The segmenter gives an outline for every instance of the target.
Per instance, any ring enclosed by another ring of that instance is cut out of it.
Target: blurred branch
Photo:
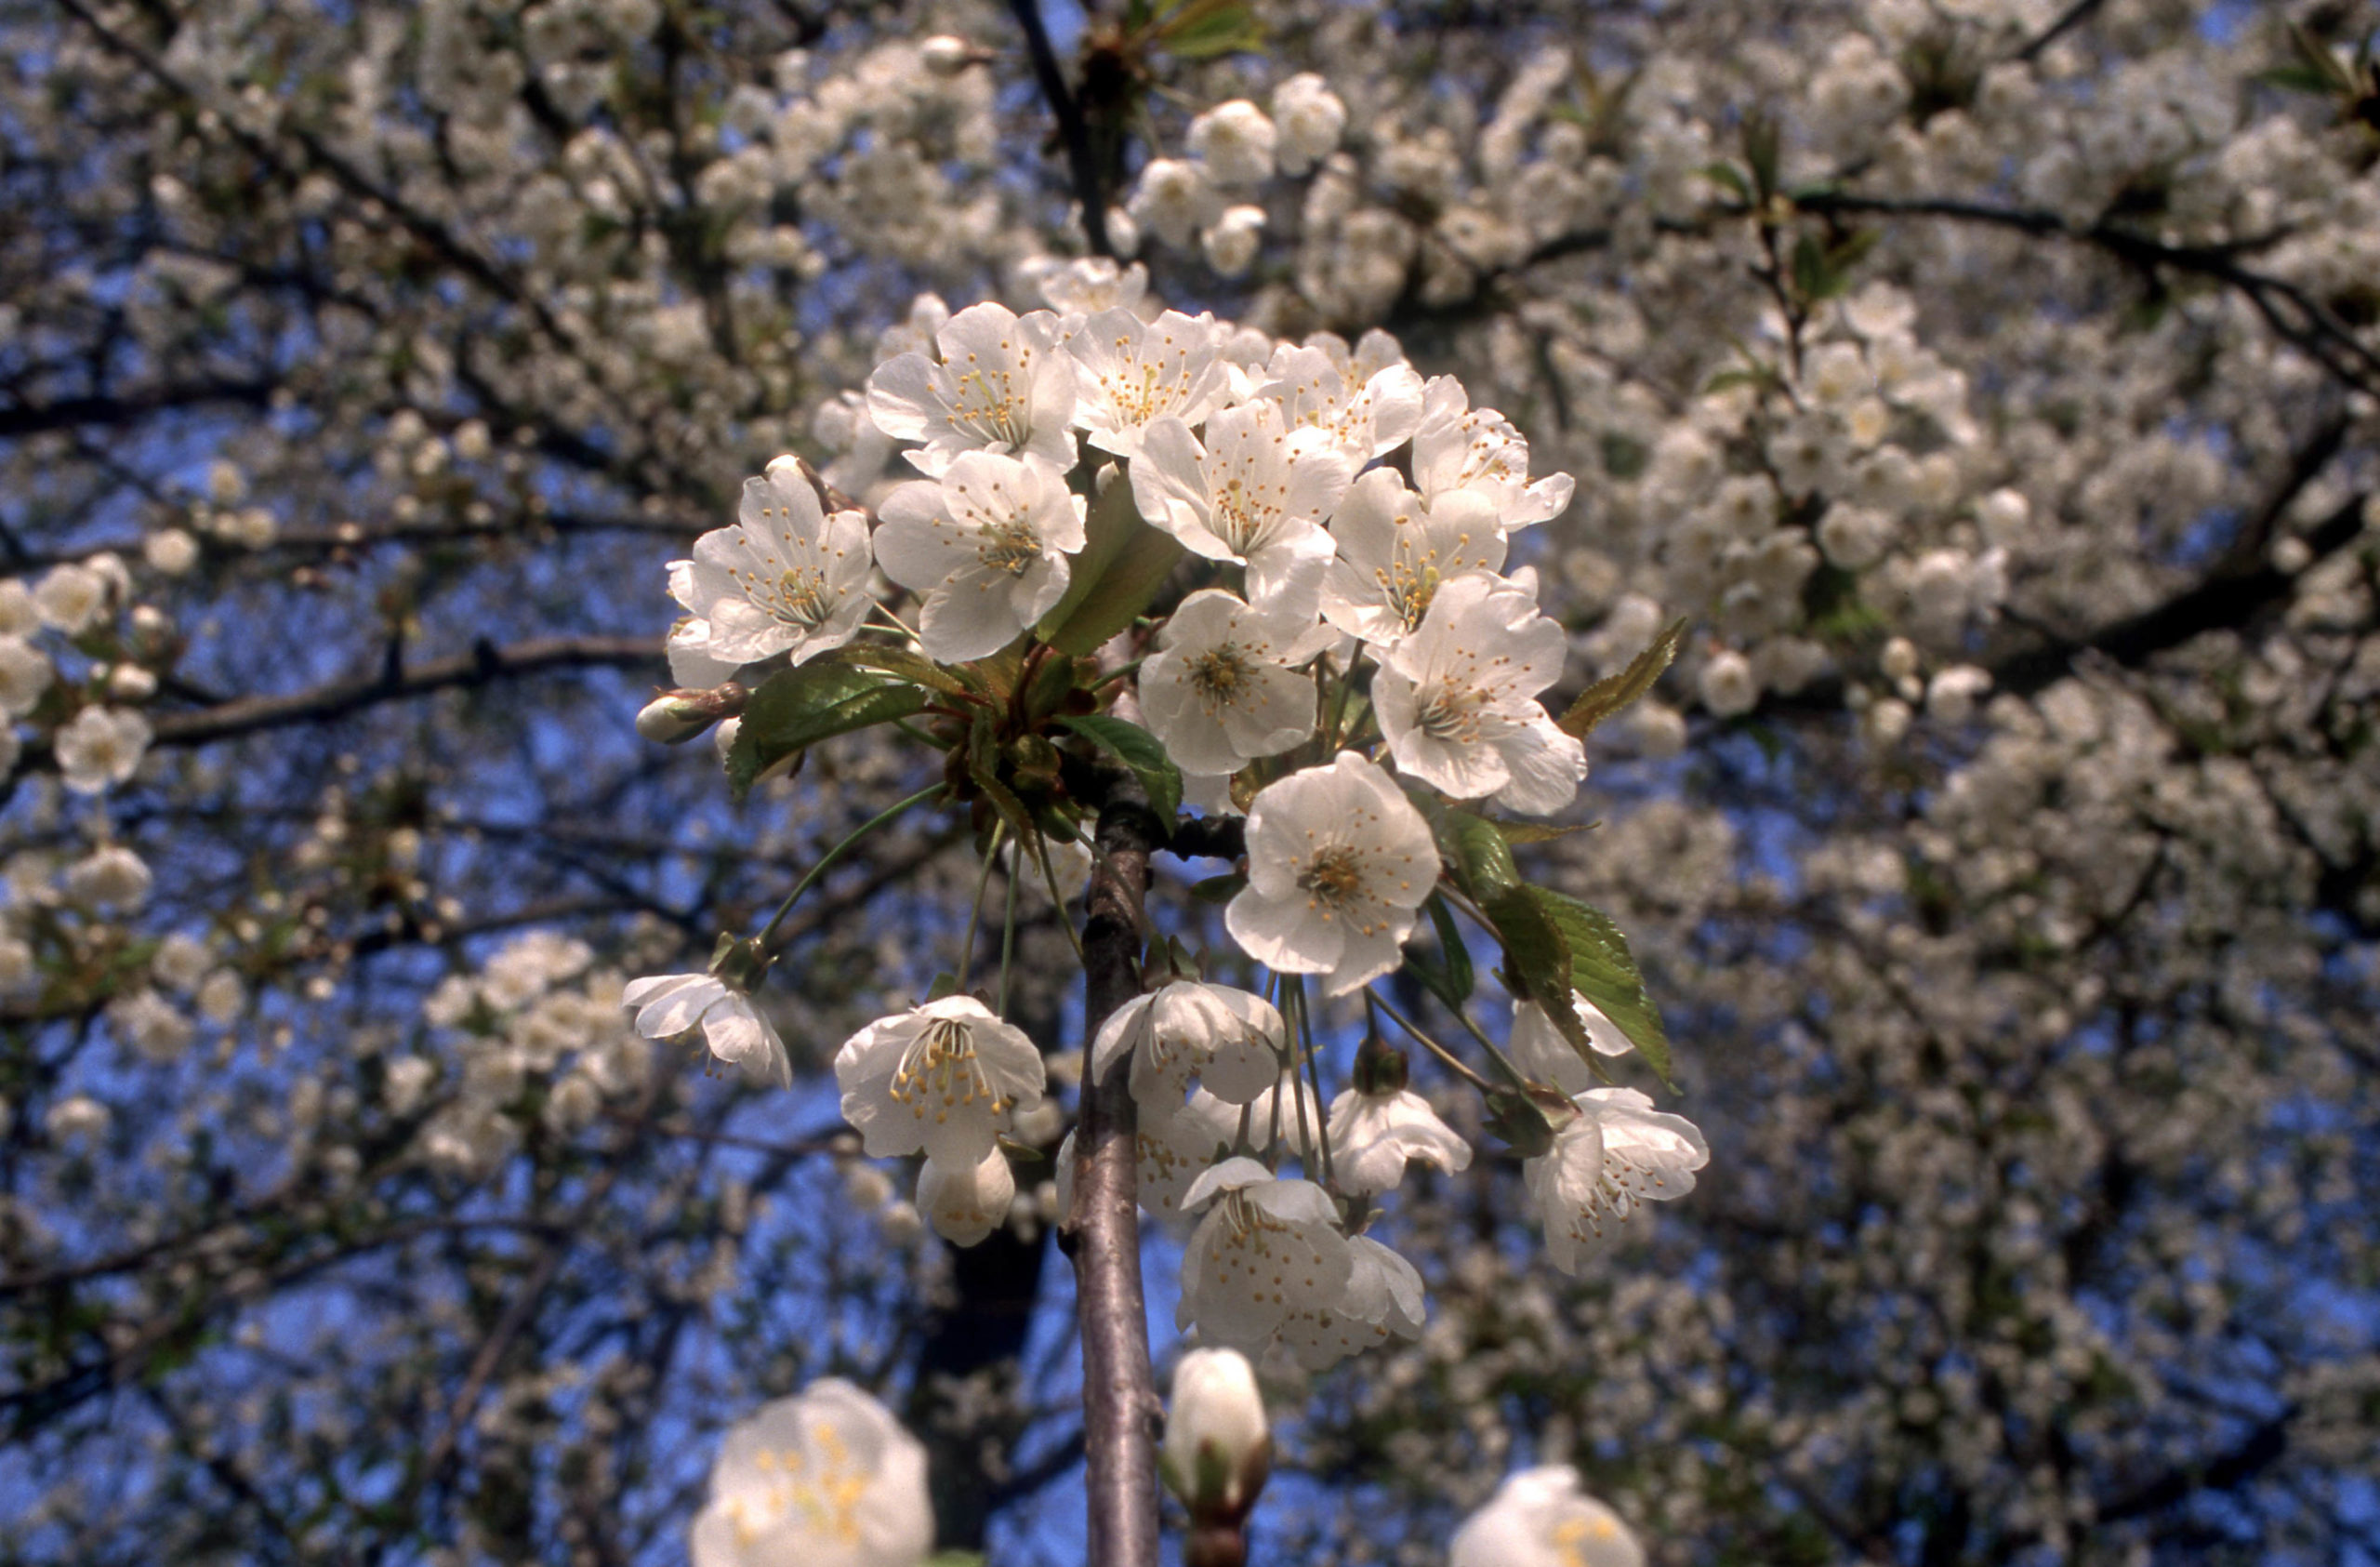
[[[1024,32],[1030,61],[1041,93],[1053,117],[1067,157],[1075,196],[1082,208],[1081,226],[1088,249],[1095,256],[1112,258],[1115,254],[1104,219],[1107,201],[1097,156],[1080,103],[1067,84],[1054,52],[1037,0],[1011,0],[1011,7]]]

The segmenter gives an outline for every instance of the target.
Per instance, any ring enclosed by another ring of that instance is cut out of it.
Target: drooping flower
[[[1558,471],[1532,484],[1528,479],[1529,454],[1526,438],[1496,409],[1469,409],[1467,392],[1456,377],[1435,377],[1424,387],[1422,412],[1413,434],[1413,478],[1418,488],[1433,500],[1458,490],[1468,490],[1487,498],[1506,531],[1541,522],[1559,514],[1569,504],[1576,485],[1571,475]]]
[[[1708,1146],[1699,1130],[1685,1118],[1654,1110],[1648,1096],[1630,1088],[1598,1088],[1571,1096],[1579,1116],[1557,1130],[1552,1149],[1524,1162],[1525,1181],[1545,1226],[1549,1257],[1565,1272],[1577,1274],[1586,1248],[1602,1239],[1605,1218],[1623,1223],[1641,1202],[1682,1198],[1695,1187],[1695,1173],[1708,1162]]]
[[[826,514],[816,489],[791,461],[780,460],[762,477],[746,481],[736,525],[706,533],[696,542],[691,562],[671,563],[671,590],[680,604],[700,622],[701,631],[683,640],[718,662],[732,668],[786,652],[795,666],[846,642],[856,632],[869,604],[866,585],[872,564],[866,517],[854,510]]]
[[[1339,1189],[1349,1194],[1368,1195],[1391,1191],[1400,1183],[1407,1162],[1419,1162],[1450,1173],[1467,1169],[1474,1150],[1440,1119],[1425,1099],[1407,1089],[1370,1095],[1353,1088],[1342,1092],[1331,1104],[1327,1129],[1333,1154],[1332,1181]]]
[[[1261,613],[1224,591],[1210,589],[1194,592],[1180,604],[1158,635],[1159,649],[1147,657],[1139,673],[1139,692],[1147,721],[1179,767],[1197,775],[1227,775],[1257,757],[1277,754],[1301,743],[1315,731],[1316,686],[1298,668],[1317,655],[1333,633],[1316,621]]]
[[[1338,1299],[1326,1307],[1291,1311],[1278,1330],[1279,1340],[1308,1371],[1320,1371],[1354,1354],[1387,1342],[1391,1335],[1416,1338],[1426,1321],[1425,1294],[1421,1275],[1407,1259],[1378,1241],[1359,1235],[1349,1240],[1351,1268],[1347,1284]]]
[[[971,1171],[980,1166],[1012,1113],[1038,1105],[1046,1083],[1042,1057],[1028,1037],[969,995],[952,995],[870,1023],[844,1042],[834,1064],[845,1119],[859,1131],[871,1158],[922,1152],[947,1170]]]
[[[1263,998],[1246,990],[1192,980],[1179,980],[1130,1001],[1111,1014],[1094,1038],[1091,1053],[1092,1081],[1103,1081],[1118,1062],[1130,1057],[1130,1084],[1135,1100],[1147,1110],[1169,1115],[1179,1109],[1194,1077],[1219,1099],[1235,1106],[1251,1102],[1277,1082],[1287,1032],[1279,1012]]]
[[[1228,1104],[1202,1085],[1193,1090],[1187,1101],[1170,1110],[1161,1105],[1144,1104],[1140,1107],[1135,1140],[1138,1204],[1149,1213],[1164,1219],[1179,1215],[1189,1189],[1232,1147],[1243,1117],[1244,1107]]]
[[[1342,995],[1397,967],[1400,947],[1437,879],[1438,856],[1428,824],[1384,771],[1355,751],[1342,751],[1330,766],[1308,769],[1267,786],[1251,803],[1246,833],[1250,883],[1226,909],[1226,926],[1250,957],[1284,972],[1323,974],[1326,995]]]
[[[1441,586],[1419,629],[1384,654],[1372,693],[1382,730],[1399,769],[1461,800],[1488,797],[1516,811],[1542,815],[1567,805],[1587,769],[1582,744],[1558,728],[1535,697],[1559,676],[1568,643],[1559,625],[1539,614],[1529,586],[1475,572]]]
[[[1077,372],[1059,344],[1059,319],[1047,310],[1020,316],[988,300],[953,314],[934,334],[940,363],[916,352],[901,353],[878,368],[867,382],[867,411],[877,427],[894,439],[925,443],[907,458],[922,473],[940,477],[960,454],[972,451],[1040,458],[1063,471],[1074,464],[1077,447],[1067,423],[1074,414]]]
[[[1282,405],[1293,441],[1299,445],[1339,450],[1355,467],[1382,456],[1412,436],[1422,414],[1423,384],[1392,336],[1378,329],[1366,333],[1352,351],[1341,338],[1327,333],[1315,335],[1302,345],[1280,344],[1268,363],[1263,395]]]
[[[1320,609],[1331,626],[1380,647],[1393,646],[1421,625],[1440,585],[1469,571],[1499,571],[1505,558],[1506,539],[1488,499],[1461,489],[1444,495],[1435,506],[1408,488],[1393,469],[1368,471],[1355,481],[1329,525],[1338,552],[1325,578]]]
[[[973,1246],[1006,1222],[1016,1190],[1014,1175],[1006,1155],[996,1148],[972,1168],[954,1168],[928,1160],[919,1172],[915,1205],[940,1236],[961,1247]]]
[[[796,1397],[774,1401],[729,1431],[711,1473],[709,1500],[694,1522],[690,1543],[693,1567],[917,1567],[932,1548],[933,1528],[924,1449],[880,1403],[851,1383],[830,1378],[815,1382]]]
[[[1148,425],[1130,470],[1134,499],[1143,516],[1202,557],[1245,564],[1249,603],[1288,619],[1312,620],[1318,612],[1321,580],[1335,550],[1322,525],[1346,492],[1354,468],[1336,449],[1293,450],[1278,406],[1261,401],[1216,412],[1207,421],[1203,441],[1179,418],[1162,418]]]
[[[666,1040],[700,1025],[710,1052],[721,1061],[739,1067],[749,1077],[789,1087],[792,1074],[787,1048],[772,1024],[755,1009],[751,997],[707,972],[645,977],[629,982],[621,992],[622,1004],[638,1010],[634,1026],[643,1038]]]
[[[970,451],[956,458],[939,481],[914,481],[898,486],[883,502],[875,544],[879,564],[892,580],[926,595],[919,634],[927,656],[945,662],[965,661],[996,653],[1057,604],[1071,578],[1070,555],[1085,546],[1083,501],[1069,492],[1060,471],[1035,460]]]
[[[1488,1505],[1464,1521],[1449,1543],[1449,1567],[1644,1567],[1645,1554],[1635,1536],[1608,1507],[1583,1493],[1577,1473],[1567,1466],[1546,1466],[1518,1471],[1508,1477]]]
[[[1257,1354],[1291,1311],[1327,1308],[1342,1298],[1354,1262],[1347,1242],[1338,1229],[1336,1210],[1324,1189],[1303,1179],[1278,1179],[1253,1159],[1233,1158],[1212,1167],[1196,1182],[1183,1202],[1186,1210],[1212,1202],[1183,1252],[1176,1327],[1185,1331],[1195,1323],[1206,1340]]]
[[[1153,419],[1170,415],[1193,425],[1203,422],[1226,395],[1230,383],[1220,351],[1219,329],[1211,314],[1193,317],[1169,310],[1146,324],[1130,310],[1115,309],[1091,316],[1064,345],[1077,367],[1078,393],[1074,418],[1091,445],[1129,459],[1139,452],[1144,430]]]

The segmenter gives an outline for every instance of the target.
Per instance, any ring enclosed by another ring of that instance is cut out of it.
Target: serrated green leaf
[[[1671,1083],[1671,1054],[1659,1011],[1645,989],[1642,977],[1623,934],[1608,917],[1592,906],[1548,889],[1531,886],[1522,891],[1559,933],[1569,964],[1569,987],[1587,998],[1617,1026],[1664,1083]],[[1567,1038],[1578,1021],[1565,995],[1559,1006],[1537,996]],[[1593,1059],[1581,1024],[1571,1042],[1586,1059]]]
[[[1137,725],[1111,715],[1096,714],[1064,718],[1060,721],[1065,727],[1087,738],[1134,773],[1148,794],[1152,810],[1169,829],[1180,811],[1183,785],[1181,773],[1154,735]]]
[[[1440,846],[1454,871],[1457,883],[1482,906],[1490,898],[1519,884],[1519,875],[1506,840],[1489,820],[1471,812],[1448,808],[1435,825]]]
[[[1688,622],[1682,618],[1674,621],[1620,671],[1596,682],[1577,697],[1557,722],[1563,732],[1582,738],[1603,721],[1624,710],[1647,693],[1676,655]]]
[[[821,655],[815,662],[838,664],[859,669],[879,671],[946,694],[959,695],[971,688],[956,673],[911,648],[878,641],[853,642]]]
[[[1185,551],[1178,539],[1144,521],[1133,502],[1130,485],[1119,472],[1091,502],[1085,520],[1086,547],[1073,557],[1068,590],[1036,628],[1039,638],[1067,654],[1086,657],[1131,623],[1148,605]]]
[[[1261,22],[1245,0],[1192,0],[1159,27],[1156,35],[1168,50],[1183,60],[1210,59],[1227,53],[1253,50],[1262,47],[1265,35]]]
[[[726,765],[734,797],[742,800],[757,777],[771,766],[826,737],[913,715],[924,707],[927,694],[914,684],[888,680],[876,671],[820,661],[778,671],[761,684],[748,701]]]
[[[1506,961],[1503,976],[1508,988],[1523,999],[1535,1000],[1566,1036],[1576,1033],[1573,1045],[1584,1056],[1589,1048],[1583,1028],[1567,1003],[1570,985],[1571,959],[1560,924],[1531,895],[1534,889],[1514,884],[1480,901],[1502,943]]]

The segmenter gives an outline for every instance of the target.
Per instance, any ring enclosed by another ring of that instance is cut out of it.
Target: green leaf
[[[1795,290],[1804,300],[1818,300],[1828,297],[1830,290],[1830,276],[1823,253],[1815,233],[1804,232],[1796,241],[1791,256],[1791,272]]]
[[[1558,726],[1567,734],[1582,738],[1601,723],[1646,695],[1675,656],[1688,622],[1682,618],[1673,622],[1620,672],[1596,682],[1578,697],[1558,721]]]
[[[1531,886],[1522,891],[1558,932],[1569,963],[1569,984],[1612,1020],[1662,1081],[1671,1084],[1671,1054],[1659,1013],[1647,993],[1625,936],[1609,918],[1592,906],[1548,889]],[[1567,1003],[1558,1006],[1537,997],[1568,1038],[1578,1019]],[[1570,1042],[1592,1062],[1582,1025]]]
[[[1518,886],[1520,878],[1508,843],[1494,823],[1474,813],[1449,808],[1437,824],[1440,846],[1453,869],[1458,884],[1483,907],[1492,897]]]
[[[1743,132],[1746,161],[1752,176],[1755,190],[1764,198],[1777,189],[1781,139],[1778,123],[1764,114],[1754,114],[1746,120]]]
[[[1179,539],[1144,521],[1133,503],[1130,486],[1118,471],[1091,504],[1086,516],[1086,547],[1072,558],[1069,589],[1036,629],[1041,639],[1065,653],[1086,657],[1131,623],[1146,608],[1184,552]]]
[[[1737,367],[1720,371],[1712,375],[1701,387],[1702,395],[1711,395],[1743,385],[1765,386],[1775,378],[1764,370]]]
[[[1489,818],[1508,845],[1517,846],[1555,841],[1577,832],[1591,830],[1601,823],[1562,824]]]
[[[969,773],[984,798],[997,812],[1020,844],[1037,832],[1032,816],[1016,794],[1000,779],[997,728],[993,714],[988,710],[977,710],[970,734],[967,759]]]
[[[1183,777],[1154,735],[1135,724],[1111,715],[1095,714],[1063,718],[1060,723],[1099,747],[1136,775],[1148,795],[1153,812],[1170,828],[1181,809]]]
[[[1236,872],[1203,879],[1194,883],[1187,889],[1190,896],[1197,901],[1218,905],[1226,904],[1248,885],[1248,877]]]
[[[957,674],[911,648],[882,642],[853,642],[820,656],[817,662],[877,671],[950,695],[960,695],[971,688]]]
[[[1725,188],[1748,206],[1755,200],[1751,183],[1734,165],[1722,161],[1704,165],[1697,171],[1704,178]]]
[[[2333,81],[2321,71],[2304,65],[2287,65],[2257,73],[2252,79],[2261,84],[2287,90],[2326,97],[2334,96],[2338,90]]]
[[[1461,1009],[1475,988],[1475,976],[1468,950],[1452,914],[1441,895],[1434,893],[1424,906],[1438,939],[1441,956],[1433,960],[1409,952],[1404,962],[1421,981],[1450,1009]]]
[[[1191,0],[1157,30],[1157,37],[1171,54],[1184,60],[1210,59],[1228,53],[1260,49],[1264,42],[1264,31],[1253,9],[1242,0]]]
[[[1589,1050],[1583,1028],[1567,1004],[1571,959],[1561,927],[1531,895],[1534,889],[1513,884],[1482,900],[1482,906],[1504,947],[1506,965],[1503,976],[1508,989],[1523,999],[1535,1000],[1567,1037],[1576,1032],[1573,1045],[1585,1056]]]
[[[762,772],[811,745],[833,736],[910,716],[924,708],[927,694],[913,684],[887,680],[875,671],[820,661],[778,671],[763,682],[751,697],[728,757],[727,769],[733,795],[740,802]]]

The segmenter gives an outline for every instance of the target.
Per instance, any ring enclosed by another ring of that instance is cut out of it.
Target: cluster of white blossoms
[[[1582,744],[1540,700],[1561,675],[1567,637],[1539,607],[1536,571],[1508,562],[1520,531],[1562,512],[1574,487],[1566,473],[1531,479],[1527,440],[1451,378],[1423,378],[1386,333],[1289,342],[1140,300],[1142,279],[1082,262],[1043,278],[1052,308],[1019,314],[996,302],[930,313],[867,382],[866,414],[921,476],[883,490],[872,514],[794,458],[747,484],[737,524],[703,537],[669,578],[685,617],[668,641],[681,689],[647,710],[655,737],[684,738],[721,717],[731,767],[761,768],[842,727],[850,705],[884,699],[892,717],[926,710],[973,798],[986,877],[1005,842],[1011,870],[1079,846],[1084,815],[1064,791],[1053,742],[1083,738],[1067,722],[1139,727],[1178,797],[1214,818],[1243,814],[1244,861],[1222,923],[1263,977],[1251,989],[1207,981],[1177,964],[1102,1024],[1089,1052],[1093,1082],[1126,1071],[1138,1109],[1140,1201],[1153,1215],[1196,1216],[1183,1263],[1179,1326],[1253,1355],[1276,1344],[1311,1368],[1423,1326],[1420,1274],[1368,1230],[1411,1165],[1461,1172],[1474,1150],[1407,1082],[1405,1057],[1380,1039],[1372,984],[1398,971],[1427,904],[1445,945],[1460,905],[1509,950],[1550,917],[1601,920],[1505,881],[1473,883],[1441,837],[1464,824],[1504,840],[1495,812],[1549,816],[1569,806],[1588,768]],[[1047,1087],[1041,1047],[960,985],[858,1030],[834,1059],[842,1109],[872,1157],[922,1156],[916,1208],[947,1240],[972,1245],[1006,1220],[1017,1189],[1008,1153]],[[1561,1028],[1525,1000],[1507,1057],[1481,1037],[1525,1122],[1526,1177],[1557,1267],[1575,1271],[1606,1223],[1690,1189],[1708,1150],[1694,1127],[1603,1075],[1632,1037],[1573,982],[1568,957],[1554,978],[1518,979],[1567,1006]],[[773,954],[763,940],[722,939],[711,971],[635,980],[624,993],[650,1038],[703,1030],[716,1056],[785,1082],[787,1056],[753,995]],[[1316,1009],[1360,1001],[1371,1037],[1344,1092],[1323,1098]],[[1252,174],[1255,120],[1216,110],[1195,139],[1210,163]],[[1115,676],[1060,653],[1073,614],[1135,591],[1075,655],[1104,642]],[[1528,936],[1528,951],[1601,937]],[[1126,588],[1124,559],[1157,560]]]
[[[16,725],[28,721],[46,728],[60,777],[70,791],[99,795],[132,778],[152,742],[152,728],[138,707],[156,691],[158,679],[142,656],[153,657],[170,639],[170,625],[153,606],[133,604],[132,575],[119,556],[104,550],[83,560],[60,563],[35,579],[0,578],[0,779],[14,773],[24,747]],[[108,649],[104,656],[89,657],[92,646]]]
[[[1270,115],[1250,100],[1234,99],[1199,113],[1186,128],[1187,157],[1152,157],[1142,168],[1124,211],[1133,239],[1143,230],[1177,249],[1196,243],[1215,272],[1231,278],[1247,272],[1256,258],[1267,219],[1265,209],[1248,198],[1276,175],[1302,176],[1337,150],[1347,121],[1347,108],[1320,75],[1304,72],[1283,80],[1273,91]]]

